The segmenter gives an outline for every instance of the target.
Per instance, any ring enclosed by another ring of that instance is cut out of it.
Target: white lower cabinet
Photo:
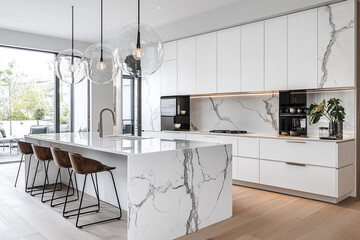
[[[237,163],[232,166],[236,165],[236,175],[235,177],[233,173],[233,179],[250,182],[255,183],[259,183],[259,159],[250,158],[238,157],[233,157],[233,161]],[[234,168],[233,171],[234,173]]]
[[[335,168],[330,168],[314,166],[304,165],[295,165],[284,162],[269,161],[265,160],[260,160],[260,184],[268,185],[278,187],[284,188],[316,194],[334,197],[336,197],[336,190],[335,186],[337,171]]]

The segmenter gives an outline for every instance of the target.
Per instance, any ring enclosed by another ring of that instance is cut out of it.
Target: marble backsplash
[[[226,97],[220,97],[192,98],[190,105],[191,126],[192,130],[207,130],[220,129],[241,130],[245,130],[249,132],[274,133],[278,133],[278,123],[279,119],[278,115],[279,107],[279,95],[275,93],[273,94],[266,94],[246,95]]]
[[[202,130],[206,131],[214,129],[245,130],[251,133],[264,133],[277,134],[279,122],[279,96],[277,92],[270,94],[255,94],[226,97],[217,96],[213,97],[191,98],[191,130]],[[345,110],[346,114],[344,125],[344,134],[350,136],[354,136],[355,126],[355,98],[353,89],[343,91],[319,91],[309,92],[307,96],[307,103],[308,107],[312,102],[320,103],[323,99],[327,100],[334,97],[340,99]],[[328,120],[324,117],[316,124],[310,125],[308,122],[308,135],[312,137],[318,137],[319,127],[328,126]]]

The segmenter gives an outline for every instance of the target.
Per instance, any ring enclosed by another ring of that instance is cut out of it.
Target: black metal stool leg
[[[32,185],[30,193],[31,196],[35,196],[35,194],[33,194],[33,190],[37,174],[39,164],[39,160],[38,159],[35,171]]]
[[[79,208],[76,224],[76,227],[81,228],[87,226],[111,221],[120,220],[122,216],[122,212],[120,203],[114,179],[112,172],[109,169],[109,172],[111,176],[113,182],[115,193],[117,200],[120,213],[119,217],[112,218],[99,221],[95,222],[92,222],[87,224],[79,225],[78,222],[80,214],[80,210]],[[95,184],[93,184],[96,192],[97,194],[99,204],[100,204],[99,193],[98,189],[95,188]],[[82,203],[83,197],[84,192],[82,194],[82,197],[80,203],[80,209]],[[95,173],[96,180],[96,184],[97,182],[97,175]],[[85,182],[86,180],[86,176],[88,175],[85,175]],[[91,176],[93,180],[93,176],[91,174]],[[97,185],[98,187],[98,184]],[[84,191],[84,188],[83,190]]]
[[[66,194],[67,195],[54,198],[55,193],[56,189],[56,188],[58,181],[57,181],[60,174],[60,180],[61,178],[61,174],[60,169],[62,168],[59,168],[57,176],[56,181],[54,188],[52,197],[50,206],[53,207],[60,205],[65,204],[65,201],[60,203],[54,204],[53,205],[53,200],[57,200],[59,199],[66,198],[66,199],[70,196],[73,196],[74,194],[74,185],[71,176],[71,174],[68,168],[69,178],[70,176],[68,188],[69,191],[70,185],[72,189],[73,189],[72,194],[69,195],[69,193],[68,190]],[[78,198],[70,201],[65,200],[68,202],[73,202],[78,200]],[[60,189],[61,191],[61,188]]]
[[[110,170],[109,172],[110,174],[112,179],[115,192],[117,200],[120,213],[120,215],[118,219],[121,219],[122,215],[122,211],[119,199],[118,194],[115,183],[114,179],[113,174]]]
[[[25,187],[25,192],[26,192],[28,193],[30,188],[28,188],[28,180],[30,172],[31,165],[31,161],[32,157],[33,154],[30,154],[29,157],[29,164],[27,172]]]
[[[15,186],[16,187],[18,179],[19,174],[23,160],[24,154],[22,154],[20,162],[18,169],[16,178],[15,183],[14,187]]]
[[[76,227],[80,227],[78,224],[80,213],[83,199],[84,195],[85,186],[86,184],[87,175],[86,173],[84,180],[82,192],[81,196],[81,200],[80,201],[78,210],[76,223]]]

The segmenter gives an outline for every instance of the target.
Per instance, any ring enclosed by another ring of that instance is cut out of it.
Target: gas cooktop
[[[240,130],[211,130],[208,132],[215,133],[219,133],[234,134],[246,134],[247,132],[248,131]]]

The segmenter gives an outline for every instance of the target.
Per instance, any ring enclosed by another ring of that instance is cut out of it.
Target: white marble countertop
[[[149,153],[190,149],[201,147],[205,147],[219,145],[214,143],[192,141],[180,140],[168,140],[155,138],[135,137],[127,135],[113,136],[104,136],[102,139],[97,132],[79,132],[74,133],[54,133],[42,134],[26,135],[24,140],[37,140],[49,142],[51,143],[68,145],[106,152],[124,155],[129,155]]]
[[[223,136],[244,137],[249,137],[266,138],[281,139],[292,140],[297,141],[295,140],[308,141],[316,141],[329,142],[333,142],[337,143],[342,142],[353,141],[355,137],[350,137],[346,136],[341,140],[331,140],[321,139],[317,137],[301,137],[283,136],[279,136],[275,134],[267,133],[254,133],[238,134],[218,133],[212,133],[208,131],[192,131],[194,130],[188,131],[175,131],[167,130],[162,132],[176,133],[195,134],[197,134],[216,135]]]

